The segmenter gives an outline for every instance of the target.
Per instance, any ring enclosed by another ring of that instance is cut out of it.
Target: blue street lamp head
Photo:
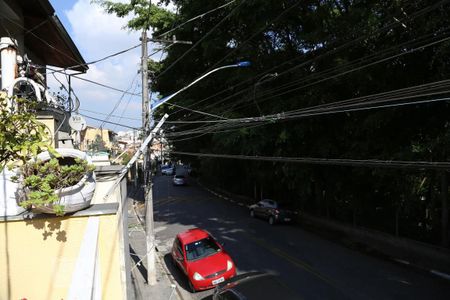
[[[243,62],[238,62],[236,65],[239,67],[248,67],[252,64],[251,63],[250,61],[241,61]]]

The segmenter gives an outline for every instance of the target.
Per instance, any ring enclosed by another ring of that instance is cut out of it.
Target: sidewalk
[[[157,283],[153,286],[147,285],[147,268],[146,245],[146,237],[143,223],[145,220],[145,210],[143,189],[139,187],[136,191],[133,187],[129,187],[129,193],[127,201],[128,215],[128,226],[129,238],[131,261],[130,260],[132,282],[134,295],[134,299],[171,300],[184,300],[177,289],[175,282],[172,281],[170,274],[157,251],[156,260]]]

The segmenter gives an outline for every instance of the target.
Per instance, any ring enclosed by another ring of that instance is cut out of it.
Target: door
[[[181,270],[185,273],[185,265],[184,267],[185,262],[181,244],[177,237],[176,238],[173,245],[172,250],[172,256],[174,259],[174,261]]]
[[[265,202],[261,201],[257,203],[255,209],[254,207],[254,212],[256,216],[263,216],[263,211],[264,207],[263,203]]]

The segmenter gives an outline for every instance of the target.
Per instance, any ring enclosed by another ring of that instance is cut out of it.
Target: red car
[[[218,284],[236,275],[236,268],[231,258],[217,241],[207,232],[198,228],[194,228],[178,234],[174,241],[171,253],[174,264],[179,267],[188,278],[189,285],[192,292],[213,288]]]

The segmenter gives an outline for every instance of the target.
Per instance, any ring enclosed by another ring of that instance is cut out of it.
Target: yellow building
[[[6,213],[0,214],[0,299],[132,299],[130,290],[131,282],[129,260],[128,223],[126,203],[127,195],[125,179],[118,180],[121,166],[98,166],[95,171],[97,182],[90,208],[63,217],[19,211],[9,214],[8,205],[13,204],[17,206],[13,185],[6,189],[7,177],[2,178],[4,187],[0,194],[0,205]],[[88,69],[81,55],[59,20],[49,0],[30,1],[26,0],[0,0],[0,58],[0,88],[13,91],[18,74],[18,55],[26,53],[34,64],[68,68],[79,62],[73,70],[84,72]],[[67,148],[72,146],[71,130],[67,124],[68,114],[59,105],[53,105],[52,109],[45,108],[37,111],[38,119],[47,126],[55,147]],[[111,132],[105,130],[98,133],[106,148],[112,146]],[[96,134],[94,130],[90,130],[87,139],[95,140]],[[45,77],[39,82],[45,87]],[[13,197],[13,203],[7,201]]]
[[[91,126],[87,126],[86,129],[81,132],[80,141],[80,150],[83,151],[93,150],[100,151],[111,150],[113,147],[114,138],[116,134],[112,131],[102,128],[96,128]]]
[[[109,193],[117,178],[120,166],[105,166],[96,168],[97,184],[91,207],[68,216],[37,215],[27,212],[16,216],[0,217],[0,299],[131,299],[130,294],[131,276],[129,263],[128,226],[127,209],[123,206],[127,197],[126,178]]]

